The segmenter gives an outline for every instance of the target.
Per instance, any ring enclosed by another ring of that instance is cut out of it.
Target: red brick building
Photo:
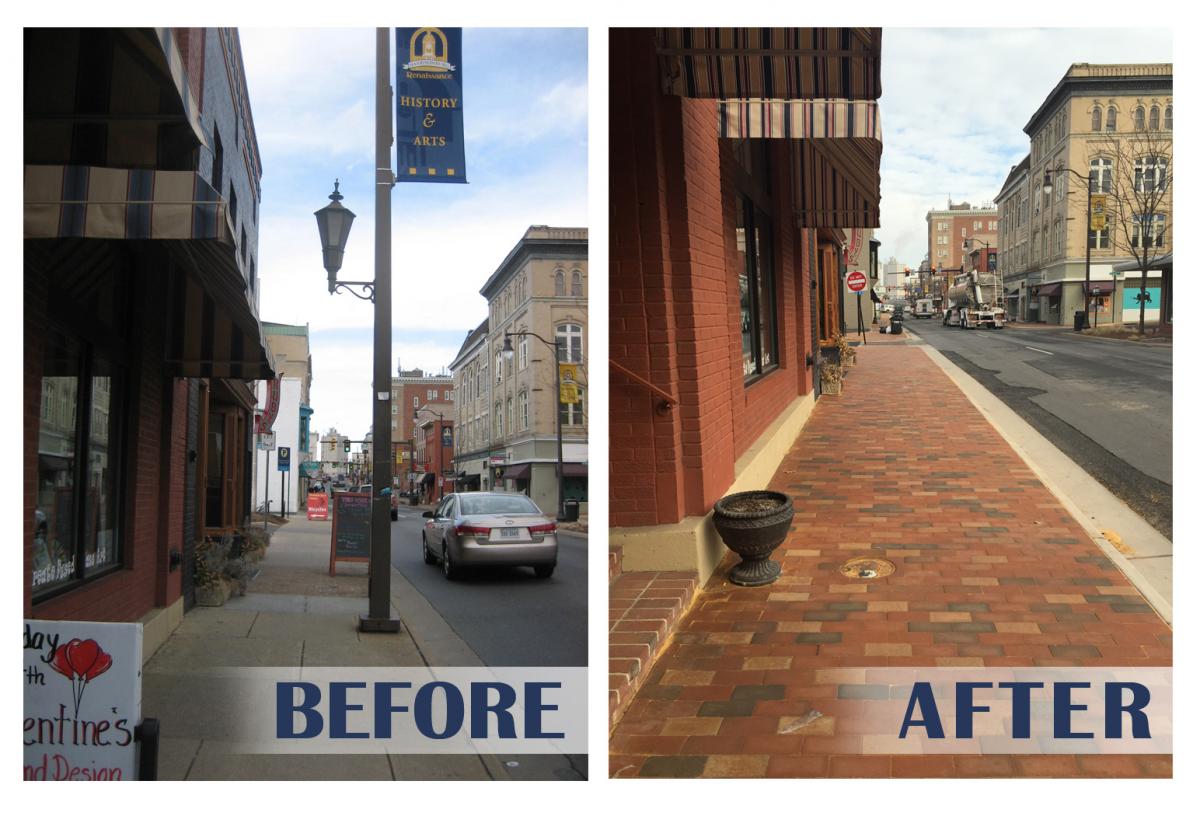
[[[25,617],[144,622],[146,659],[177,624],[193,597],[194,553],[199,541],[236,535],[249,518],[254,397],[247,381],[274,376],[257,317],[256,247],[261,166],[246,90],[238,37],[235,29],[29,29],[25,30],[23,514],[24,547],[23,602]]]
[[[453,480],[454,476],[453,461],[454,449],[453,444],[454,422],[448,415],[443,418],[423,414],[416,424],[416,469],[419,483],[422,487],[427,499],[436,499],[454,490]]]
[[[421,369],[406,370],[401,368],[392,381],[392,428],[394,477],[406,485],[414,463],[409,459],[410,451],[420,458],[417,426],[438,413],[448,417],[454,414],[453,380],[451,376],[427,373]],[[414,413],[418,411],[419,415],[414,423]]]
[[[705,580],[723,551],[707,517],[717,499],[734,490],[762,488],[799,432],[820,392],[820,367],[840,330],[844,229],[878,227],[880,134],[878,115],[880,30],[872,29],[614,29],[610,33],[610,479],[612,541],[622,546],[625,570],[695,570]]]

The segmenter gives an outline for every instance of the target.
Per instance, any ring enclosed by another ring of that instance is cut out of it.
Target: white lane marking
[[[1048,351],[1033,347],[1025,346],[1025,348],[1041,353],[1053,356],[1053,352]]]

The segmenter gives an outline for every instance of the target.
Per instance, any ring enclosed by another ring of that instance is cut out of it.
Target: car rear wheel
[[[555,570],[555,565],[538,565],[533,567],[535,576],[542,579],[550,578]]]
[[[430,552],[424,533],[422,533],[422,552],[424,563],[428,565],[433,565],[437,564],[437,558]]]
[[[458,577],[459,572],[456,566],[452,563],[447,546],[443,542],[442,555],[442,565],[444,577],[448,580],[453,581]]]

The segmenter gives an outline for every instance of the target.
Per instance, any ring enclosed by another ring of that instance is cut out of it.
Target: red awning
[[[1093,280],[1088,283],[1079,284],[1084,288],[1085,294],[1094,294],[1098,292],[1100,294],[1109,294],[1113,292],[1114,288],[1114,281],[1109,281]]]
[[[1033,287],[1037,296],[1057,296],[1061,295],[1062,283],[1054,283],[1052,284],[1046,284]]]

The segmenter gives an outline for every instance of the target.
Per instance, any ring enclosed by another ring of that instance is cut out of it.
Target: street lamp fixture
[[[1087,202],[1085,216],[1085,278],[1084,287],[1085,307],[1083,311],[1082,328],[1089,328],[1087,313],[1090,305],[1091,292],[1090,267],[1091,246],[1092,242],[1091,227],[1092,198],[1094,190],[1094,178],[1090,174],[1086,176],[1070,168],[1064,166],[1045,171],[1043,183],[1043,193],[1049,195],[1053,189],[1051,173],[1068,172],[1080,179],[1087,182]]]
[[[524,331],[509,332],[505,331],[502,351],[505,361],[511,363],[514,353],[511,337],[533,337],[554,350],[555,390],[555,412],[556,418],[558,499],[557,520],[561,521],[565,520],[565,506],[563,460],[563,442],[561,396],[560,339],[556,336],[554,342],[548,341],[534,332]]]
[[[314,213],[317,220],[324,261],[324,266],[328,273],[329,289],[331,295],[337,287],[336,276],[342,265],[344,252],[355,214],[340,203],[344,197],[339,191],[339,180],[335,180],[334,190],[329,196],[331,203]]]

